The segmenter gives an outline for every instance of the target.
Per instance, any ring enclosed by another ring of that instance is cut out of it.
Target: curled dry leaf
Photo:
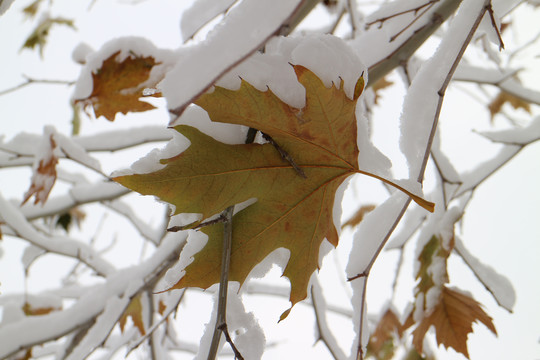
[[[118,51],[102,62],[102,66],[92,74],[93,82],[93,89],[91,95],[85,99],[77,99],[76,102],[84,104],[85,107],[92,106],[96,117],[103,116],[110,121],[114,121],[115,117],[117,113],[127,114],[129,112],[141,112],[154,109],[155,107],[147,102],[139,100],[143,95],[143,84],[149,79],[150,73],[154,66],[160,64],[151,56],[145,57],[132,54],[121,61],[116,60],[121,51]]]
[[[34,204],[45,203],[54,184],[57,177],[56,166],[58,162],[58,158],[54,153],[57,145],[54,139],[54,131],[45,129],[45,135],[49,135],[43,138],[41,146],[39,148],[39,157],[36,157],[30,188],[28,190],[25,194],[22,204],[26,203],[34,194],[35,197]]]

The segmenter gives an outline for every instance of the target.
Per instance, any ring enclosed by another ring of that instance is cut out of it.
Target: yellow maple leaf
[[[82,102],[86,107],[91,106],[93,109],[96,117],[103,116],[110,121],[114,121],[115,117],[117,113],[127,114],[129,112],[141,112],[154,109],[154,106],[139,99],[143,96],[141,84],[148,80],[151,71],[154,66],[158,64],[152,56],[147,57],[132,55],[119,62],[116,57],[121,53],[118,51],[102,62],[102,66],[97,71],[92,73],[93,83],[93,89],[91,94],[88,98],[82,99],[77,99],[76,102]]]
[[[302,109],[296,109],[283,102],[269,90],[262,93],[244,80],[237,91],[216,87],[213,92],[202,95],[195,103],[207,111],[212,121],[245,125],[255,128],[270,136],[299,166],[305,177],[270,144],[253,144],[231,145],[224,144],[188,125],[175,126],[176,130],[190,140],[191,146],[184,152],[172,158],[160,160],[166,167],[153,173],[122,176],[113,179],[121,184],[142,194],[150,194],[174,205],[177,213],[202,213],[203,220],[229,207],[255,197],[258,201],[233,217],[233,234],[229,280],[243,283],[251,270],[275,249],[284,248],[290,250],[290,257],[283,274],[291,281],[290,299],[292,306],[306,297],[309,279],[318,266],[319,249],[324,237],[336,247],[338,239],[332,216],[335,194],[338,188],[347,177],[358,173],[369,174],[359,169],[355,110],[356,102],[364,87],[362,76],[357,82],[352,100],[343,92],[343,80],[339,88],[333,85],[328,89],[313,72],[297,64],[294,68],[299,82],[306,88],[306,106]],[[220,280],[223,223],[217,223],[201,229],[210,239],[186,269],[186,273],[172,288],[196,287],[207,288]],[[432,210],[432,204],[407,192],[420,204]],[[282,319],[288,315],[289,310],[282,314]]]

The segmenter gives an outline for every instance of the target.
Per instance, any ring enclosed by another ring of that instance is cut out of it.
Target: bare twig
[[[38,79],[34,79],[23,75],[26,79],[26,81],[13,87],[6,89],[0,91],[0,96],[4,95],[8,93],[16,91],[25,87],[32,84],[42,84],[65,85],[72,85],[76,82],[74,81],[58,80]]]
[[[384,17],[378,19],[370,22],[366,23],[367,28],[368,27],[374,24],[379,23],[381,27],[383,23],[388,20],[405,14],[412,13],[416,14],[421,10],[427,7],[427,9],[428,9],[435,4],[435,3],[441,1],[439,0],[430,0],[425,3],[416,7],[406,10],[394,13],[394,14]],[[422,16],[423,12],[422,14],[419,16]]]
[[[505,48],[504,45],[501,35],[494,16],[494,13],[491,2],[487,7],[487,11],[490,17],[491,22],[493,27],[496,32],[498,38],[499,44],[499,51],[500,51]]]
[[[238,359],[243,360],[243,358],[234,345],[228,333],[226,321],[227,291],[228,293],[228,280],[232,242],[232,219],[234,206],[230,206],[225,210],[223,214],[225,218],[223,242],[221,266],[221,275],[219,287],[216,322],[211,344],[208,355],[208,360],[214,360],[216,357],[222,333],[224,333],[226,339],[229,343],[235,354],[235,358]]]
[[[194,227],[191,226],[191,224],[180,226],[173,226],[167,229],[168,232],[176,232],[185,230],[190,229],[196,230],[201,228],[219,223],[222,223],[226,221],[226,217],[222,213],[220,216],[214,219],[203,222]]]
[[[234,353],[235,359],[240,360],[244,360],[244,359],[239,351],[234,344],[232,340],[228,331],[227,325],[226,323],[222,323],[219,327],[219,328],[223,333],[227,342],[229,343]]]
[[[433,2],[429,2],[431,3],[418,15],[406,26],[404,27],[390,38],[390,42],[394,41],[396,39],[402,34],[414,25],[415,22],[417,21],[429,11],[434,4]]]

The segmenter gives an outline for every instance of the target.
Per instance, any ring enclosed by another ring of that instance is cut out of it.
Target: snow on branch
[[[244,0],[230,11],[216,30],[209,33],[205,41],[186,49],[175,66],[166,76],[161,85],[169,107],[175,115],[180,115],[188,104],[205,91],[218,79],[225,73],[263,45],[272,35],[278,32],[282,25],[297,9],[302,2],[301,0],[278,0],[270,2],[262,2],[254,0]],[[245,37],[246,29],[249,29],[251,36]],[[251,29],[258,29],[252,32]]]
[[[141,264],[120,270],[108,276],[106,282],[92,288],[86,293],[72,306],[65,310],[53,312],[42,316],[26,317],[14,322],[6,324],[0,328],[0,358],[6,358],[21,350],[26,349],[34,345],[57,339],[90,322],[105,311],[109,299],[118,298],[129,298],[134,296],[146,287],[149,283],[153,283],[161,277],[165,268],[178,258],[178,254],[185,243],[186,233],[167,237],[151,256]],[[110,331],[110,327],[104,326],[97,334],[90,333],[93,337]]]
[[[427,61],[421,67],[414,79],[404,101],[403,112],[401,118],[401,133],[400,148],[406,157],[409,164],[409,173],[411,177],[418,176],[420,181],[423,177],[423,173],[427,162],[426,151],[430,152],[431,145],[441,109],[444,92],[468,44],[486,11],[486,4],[490,2],[477,0],[465,3],[461,6],[448,31],[449,36],[445,36],[435,54]]]
[[[540,140],[540,117],[536,117],[531,123],[524,127],[518,127],[510,129],[491,131],[482,131],[478,133],[493,141],[508,144],[522,145],[526,145],[536,141]]]
[[[406,62],[411,56],[459,7],[461,0],[444,0],[436,3],[428,0],[422,2],[427,4],[419,15],[412,11],[404,11],[418,6],[418,1],[403,2],[401,11],[407,16],[400,16],[390,17],[388,11],[389,7],[373,14],[366,19],[369,22],[378,23],[382,26],[372,26],[360,36],[352,41],[352,46],[360,52],[363,60],[369,68],[369,79],[372,84],[395,68]],[[392,3],[392,10],[399,13],[399,9],[393,9],[396,4]],[[364,51],[367,47],[371,51]]]
[[[129,190],[111,181],[100,182],[87,184],[82,184],[72,187],[68,194],[58,196],[48,199],[47,203],[42,206],[37,206],[26,204],[19,210],[29,221],[38,218],[63,213],[76,206],[88,203],[103,201],[112,200],[129,193]]]
[[[468,64],[460,64],[455,73],[454,80],[485,84],[490,84],[498,87],[502,90],[525,101],[539,105],[540,105],[540,91],[536,91],[525,87],[515,77],[519,70],[509,69],[488,69],[484,67],[476,66]]]
[[[504,276],[500,274],[491,267],[482,263],[481,261],[467,250],[461,238],[456,236],[455,239],[455,248],[458,253],[473,272],[478,279],[492,295],[498,304],[511,313],[515,304],[516,298],[515,290],[509,280]]]
[[[46,236],[37,231],[27,220],[19,209],[0,195],[0,216],[3,220],[14,232],[19,237],[25,239],[34,245],[50,252],[78,259],[96,271],[100,275],[105,276],[114,273],[115,269],[113,265],[104,260],[94,249],[86,244],[59,236]]]

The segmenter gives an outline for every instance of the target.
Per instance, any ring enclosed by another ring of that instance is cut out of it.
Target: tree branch
[[[16,91],[25,87],[32,84],[45,84],[64,85],[68,85],[70,86],[76,83],[74,82],[76,81],[57,80],[39,79],[34,79],[27,76],[23,75],[26,79],[26,81],[13,87],[6,89],[0,91],[0,96]]]
[[[375,84],[381,78],[410,58],[415,51],[457,10],[462,0],[443,0],[440,5],[433,10],[433,15],[430,21],[416,29],[410,37],[402,42],[399,46],[383,59],[369,67],[369,84]]]
[[[330,352],[335,360],[344,360],[346,357],[342,350],[337,345],[337,343],[332,333],[329,331],[327,322],[324,311],[326,305],[321,293],[320,285],[315,277],[310,290],[317,328],[319,335],[319,341],[321,339]]]
[[[68,239],[57,236],[52,237],[48,237],[40,233],[32,226],[18,209],[13,204],[5,200],[0,194],[0,216],[13,231],[15,236],[19,237],[26,240],[32,244],[47,251],[79,260],[88,266],[101,276],[106,276],[116,272],[115,267],[100,256],[93,248],[86,244],[72,239]]]
[[[418,182],[422,182],[429,157],[433,141],[437,127],[445,92],[462,57],[481,21],[491,4],[491,0],[485,0],[481,8],[470,29],[458,50],[437,93],[438,95],[438,102],[433,117],[432,126],[427,141],[422,162],[419,171],[417,178]],[[409,197],[398,214],[370,260],[363,273],[357,276],[364,278],[364,282],[361,299],[360,322],[356,359],[360,360],[364,358],[362,340],[364,328],[365,305],[367,282],[371,268],[404,214],[411,201]],[[449,43],[448,45],[443,41],[435,54],[429,61],[432,62],[438,60],[438,56],[447,56],[445,45],[452,49]],[[462,14],[466,11],[462,9],[458,15]],[[425,65],[424,69],[432,70]],[[451,33],[453,29],[450,27],[449,32]],[[412,86],[415,86],[414,79]],[[467,14],[462,16],[469,16]]]
[[[243,358],[234,345],[228,333],[226,318],[227,295],[228,289],[228,279],[232,242],[232,221],[234,206],[230,206],[225,210],[223,214],[225,218],[221,266],[221,276],[219,286],[217,313],[215,327],[207,359],[210,360],[214,360],[216,357],[222,333],[224,334],[227,341],[231,346],[235,355],[235,359],[243,360]]]
[[[187,233],[183,236],[169,237],[164,240],[151,257],[139,265],[123,269],[108,277],[106,282],[93,287],[92,291],[86,292],[74,305],[63,311],[53,312],[43,316],[26,317],[18,321],[7,324],[0,328],[0,339],[11,339],[0,343],[0,358],[4,359],[21,350],[59,338],[82,326],[102,312],[108,299],[115,296],[130,296],[146,289],[149,284],[155,284],[163,275],[168,268],[178,260],[179,253],[186,243]],[[128,279],[135,279],[136,286]],[[26,334],[26,336],[12,336],[16,334]],[[50,324],[56,324],[52,330]]]

